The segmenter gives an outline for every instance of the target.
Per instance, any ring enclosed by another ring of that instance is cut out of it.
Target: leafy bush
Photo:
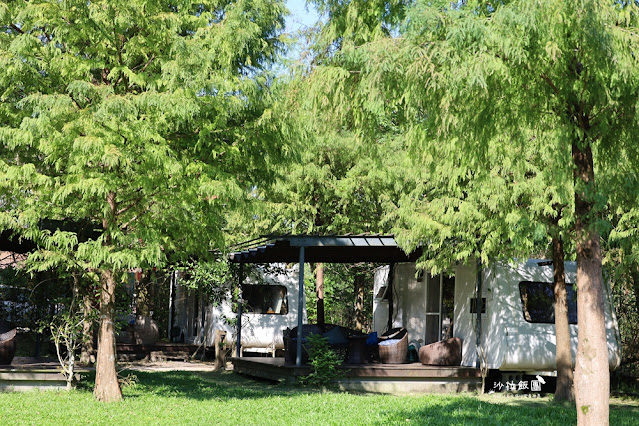
[[[307,339],[307,343],[305,346],[309,354],[309,362],[312,368],[312,372],[307,376],[301,377],[301,383],[313,386],[328,386],[336,379],[342,376],[342,371],[338,368],[344,359],[330,347],[328,339],[318,334],[310,334]]]

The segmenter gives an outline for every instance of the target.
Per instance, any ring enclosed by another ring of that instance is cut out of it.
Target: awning
[[[298,315],[296,365],[301,366],[303,331],[302,307],[304,303],[304,262],[345,263],[358,263],[362,262],[379,263],[394,263],[415,261],[421,254],[421,249],[407,255],[397,244],[392,235],[366,235],[326,235],[322,236],[304,235],[269,235],[239,245],[240,250],[230,253],[229,258],[231,262],[240,264],[239,283],[240,290],[243,282],[243,264],[248,263],[299,263],[297,313]],[[238,311],[237,334],[237,354],[241,357],[242,305],[238,304]]]
[[[229,258],[232,263],[288,263],[299,262],[299,247],[305,247],[305,262],[346,263],[357,263],[361,262],[384,263],[415,262],[421,254],[421,249],[407,255],[397,244],[393,235],[365,235],[268,235],[239,246],[240,250],[230,253]]]

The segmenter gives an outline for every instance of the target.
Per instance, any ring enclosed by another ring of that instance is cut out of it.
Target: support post
[[[241,357],[241,336],[242,314],[242,307],[243,303],[242,294],[243,272],[244,267],[244,263],[240,263],[239,267],[238,282],[238,303],[237,326],[237,334],[236,353],[237,357]]]
[[[300,245],[299,258],[299,269],[298,273],[299,277],[298,296],[298,324],[297,337],[296,366],[300,367],[302,363],[302,349],[303,327],[303,311],[304,289],[304,267],[305,247]]]
[[[172,271],[170,277],[170,283],[169,306],[169,312],[168,325],[167,336],[170,342],[171,340],[172,342],[171,331],[173,327],[174,313],[174,296],[175,298],[174,292],[175,292],[174,288],[175,284],[177,271]]]
[[[204,296],[204,293],[201,289],[200,293],[201,319],[201,327],[200,331],[201,337],[201,342],[204,347],[206,346],[206,339],[205,335],[206,325],[206,306],[205,304],[206,300]],[[203,354],[202,358],[204,358],[205,349],[203,349]]]
[[[476,313],[477,317],[476,334],[476,351],[477,353],[476,368],[481,368],[480,352],[481,336],[481,323],[482,301],[482,278],[481,259],[477,259],[477,271],[476,294]]]
[[[389,270],[387,284],[388,301],[389,305],[388,313],[387,330],[391,330],[393,327],[393,287],[394,275],[395,263],[391,263],[389,266]]]

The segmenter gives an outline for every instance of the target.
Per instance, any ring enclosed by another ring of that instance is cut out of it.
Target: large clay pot
[[[158,341],[159,337],[159,328],[157,323],[151,318],[147,316],[141,316],[136,318],[134,326],[135,343],[141,345],[152,345]]]
[[[9,322],[2,320],[4,321],[0,321],[0,365],[10,365],[15,355],[16,347],[16,340],[17,330],[15,325]]]

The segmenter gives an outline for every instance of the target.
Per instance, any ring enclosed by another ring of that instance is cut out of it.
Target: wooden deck
[[[56,360],[44,359],[39,359],[27,357],[16,357],[10,366],[0,366],[0,391],[21,391],[37,389],[66,389],[66,381],[64,377],[60,372],[60,365]],[[76,381],[80,379],[80,374],[90,371],[85,368],[76,368]]]
[[[338,380],[339,387],[344,390],[397,394],[434,393],[451,393],[481,390],[481,374],[478,369],[466,367],[450,367],[426,366],[419,363],[395,364],[387,364],[369,363],[371,364],[353,365],[346,364],[341,367],[344,371],[344,377]],[[249,376],[278,381],[294,382],[301,376],[308,375],[311,371],[310,366],[285,365],[284,358],[248,357],[231,358],[235,372]]]

